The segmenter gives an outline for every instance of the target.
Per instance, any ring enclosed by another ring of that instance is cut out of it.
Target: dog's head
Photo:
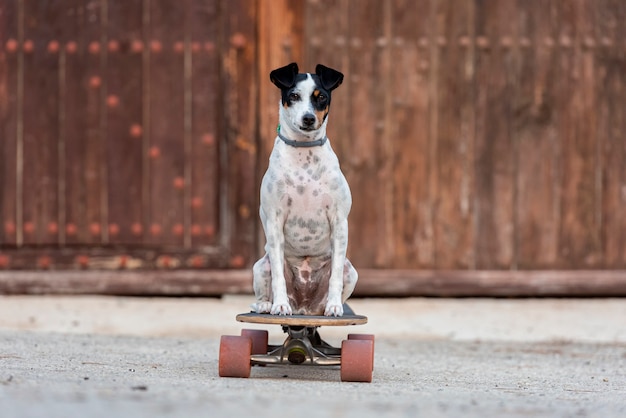
[[[317,64],[315,74],[307,73],[298,73],[298,66],[295,62],[274,70],[270,73],[270,79],[281,91],[281,101],[283,110],[281,114],[292,130],[306,134],[316,131],[321,128],[326,121],[331,99],[331,91],[338,87],[343,81],[343,74],[336,70]]]

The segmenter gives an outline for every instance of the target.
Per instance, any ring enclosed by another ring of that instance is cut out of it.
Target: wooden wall
[[[345,83],[334,93],[328,133],[353,191],[349,255],[357,268],[446,269],[624,269],[626,260],[626,2],[619,0],[184,0],[66,0],[52,1],[4,0],[0,10],[0,268],[198,268],[249,267],[261,251],[263,241],[257,218],[258,187],[275,134],[279,94],[268,78],[269,70],[295,60],[308,72],[319,62],[345,73]]]
[[[286,26],[267,24],[259,39],[268,38],[265,64],[277,65],[296,58],[309,70],[318,62],[343,70],[346,82],[334,93],[329,133],[352,188],[354,201],[350,222],[350,257],[357,266],[391,268],[462,269],[524,269],[625,268],[626,260],[626,2],[618,0],[500,0],[473,1],[441,0],[317,0],[300,3],[286,1],[271,13],[284,13]],[[270,121],[262,131],[263,144],[271,143]],[[293,14],[304,18],[291,24]]]

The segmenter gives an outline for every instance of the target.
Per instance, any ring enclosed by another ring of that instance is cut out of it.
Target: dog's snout
[[[316,118],[315,120],[315,115],[314,115],[310,113],[306,113],[302,118],[302,122],[304,126],[309,127],[314,125]]]

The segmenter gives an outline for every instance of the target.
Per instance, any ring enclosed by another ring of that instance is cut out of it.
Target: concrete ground
[[[320,329],[324,339],[337,345],[348,332],[374,333],[377,337],[373,383],[340,383],[338,370],[298,366],[254,367],[250,380],[217,377],[219,335],[238,334],[241,328],[254,326],[235,322],[234,315],[247,310],[251,296],[228,296],[221,299],[0,296],[0,417],[166,417],[214,417],[265,416],[366,417],[395,416],[454,417],[626,417],[626,299],[355,299],[350,302],[356,312],[369,316],[369,323],[363,326]],[[278,326],[256,326],[270,330],[270,342],[281,343],[284,336]]]

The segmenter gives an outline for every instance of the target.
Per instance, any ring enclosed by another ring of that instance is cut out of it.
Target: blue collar
[[[328,138],[325,135],[324,138],[312,141],[297,141],[289,139],[282,135],[280,131],[280,125],[278,125],[277,130],[278,137],[289,146],[298,147],[311,147],[320,146],[324,145]]]

